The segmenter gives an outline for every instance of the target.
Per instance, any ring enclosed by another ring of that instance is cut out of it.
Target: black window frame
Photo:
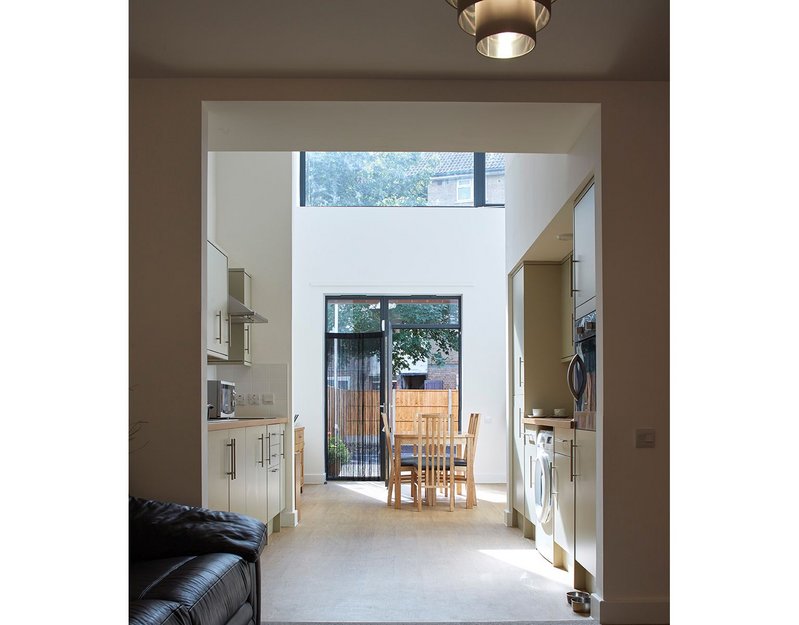
[[[473,202],[471,205],[431,206],[427,205],[423,206],[410,206],[406,208],[474,208],[504,206],[504,204],[496,203],[487,203],[485,198],[486,188],[485,152],[473,152]],[[299,156],[299,206],[303,207],[307,206],[306,199],[306,151],[300,151]],[[399,205],[398,208],[404,208]],[[328,208],[336,208],[332,206]]]

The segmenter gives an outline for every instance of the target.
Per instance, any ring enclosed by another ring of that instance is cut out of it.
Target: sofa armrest
[[[245,515],[146,499],[131,497],[129,499],[129,556],[131,561],[135,561],[185,555],[198,555],[212,553],[229,553],[237,555],[249,562],[257,563],[260,555],[267,543],[267,526],[259,520]]]

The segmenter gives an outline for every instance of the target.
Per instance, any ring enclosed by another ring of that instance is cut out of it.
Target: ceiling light
[[[475,36],[477,52],[491,58],[515,58],[531,52],[536,44],[536,33],[548,24],[551,16],[551,4],[556,0],[445,0],[458,11],[458,24],[467,34]]]

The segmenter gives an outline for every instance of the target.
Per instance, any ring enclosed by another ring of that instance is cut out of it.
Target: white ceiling
[[[474,79],[619,80],[669,80],[669,0],[558,0],[553,6],[551,23],[538,34],[537,48],[523,58],[492,61],[474,51],[474,39],[463,33],[456,23],[456,11],[443,0],[185,0],[135,0],[129,3],[130,77],[213,77]]]

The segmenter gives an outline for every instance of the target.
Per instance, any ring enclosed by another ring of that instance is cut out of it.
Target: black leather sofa
[[[129,497],[129,624],[141,625],[260,625],[260,556],[267,542],[267,527],[262,522],[244,515],[151,500]]]

